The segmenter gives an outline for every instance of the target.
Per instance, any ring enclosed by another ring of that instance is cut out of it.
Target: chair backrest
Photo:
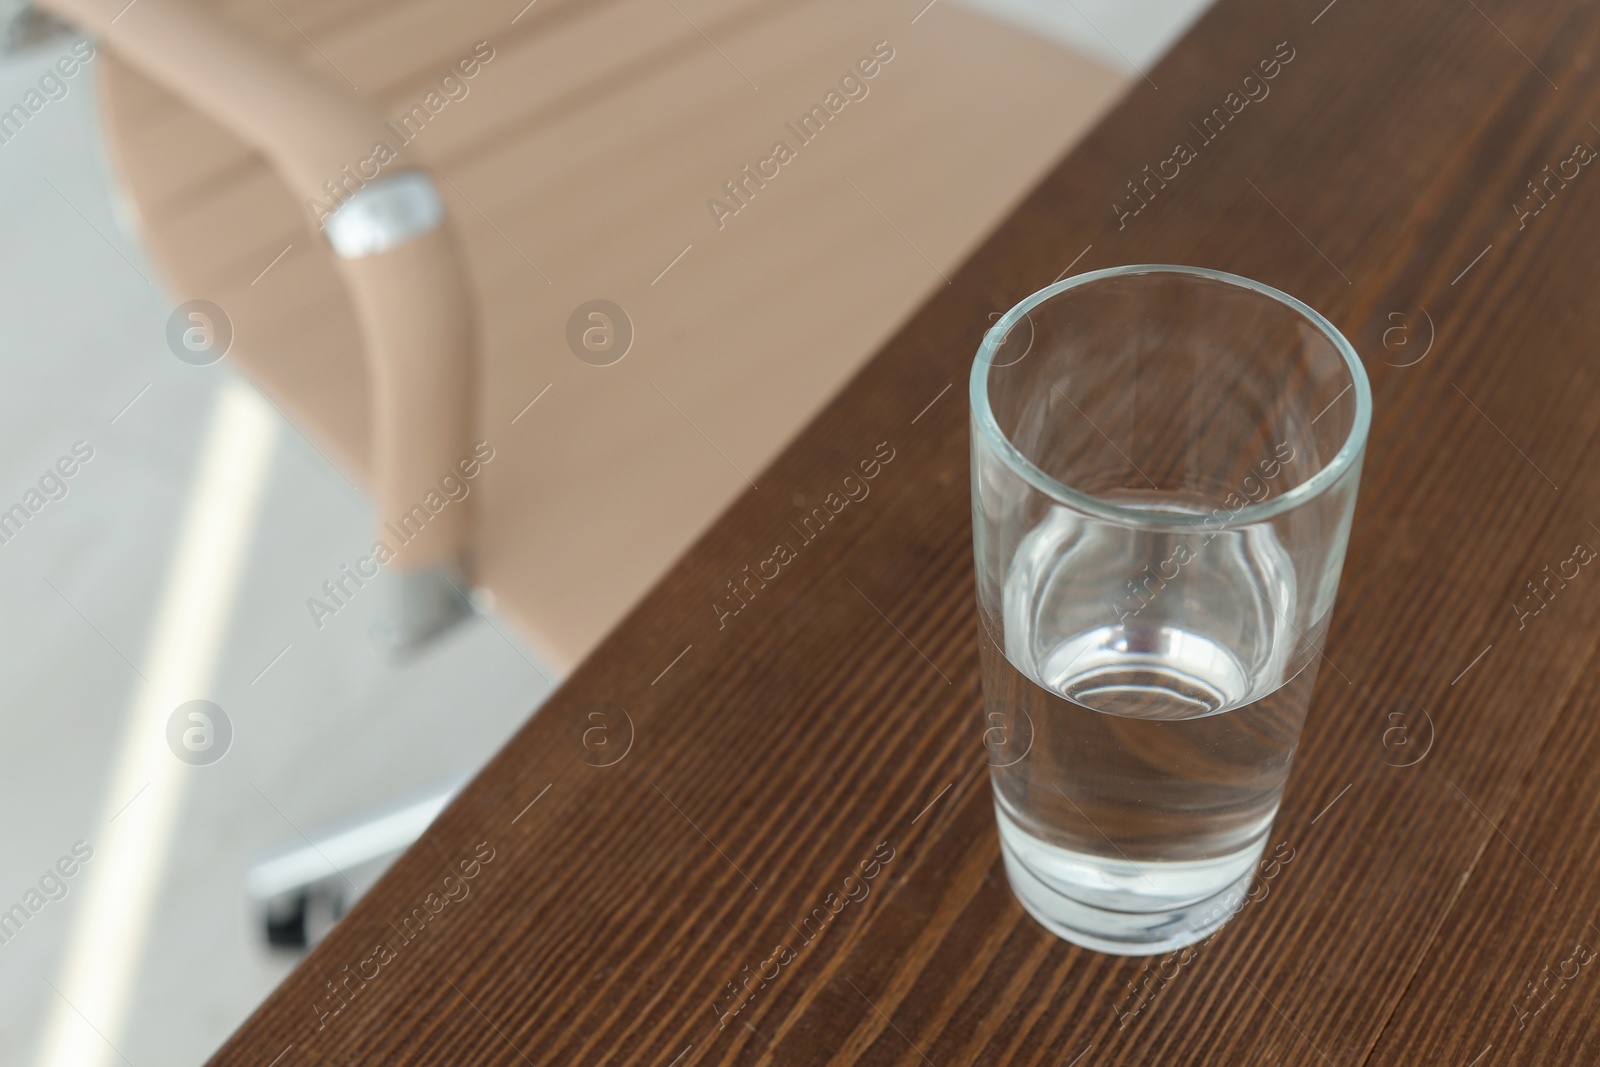
[[[224,309],[235,327],[233,359],[354,480],[377,488],[379,536],[435,493],[435,518],[472,517],[473,577],[541,652],[563,667],[575,663],[734,495],[758,483],[761,467],[1118,93],[1127,80],[1094,62],[955,6],[890,13],[850,0],[541,0],[516,11],[485,1],[241,0],[212,5],[220,22],[285,57],[307,78],[359,100],[434,175],[459,237],[479,357],[455,379],[424,382],[442,402],[457,385],[471,392],[465,448],[403,490],[383,491],[374,444],[379,397],[363,332],[392,322],[379,298],[363,314],[346,265],[311,228],[315,211],[249,139],[118,54],[120,34],[152,0],[142,0],[106,31],[111,53],[101,67],[108,139],[152,255],[179,296],[203,296]],[[330,179],[346,190],[387,169],[370,145]],[[453,490],[441,484],[457,459],[477,457],[477,475]],[[874,441],[915,431],[886,425]],[[97,0],[50,0],[60,10]],[[751,560],[729,558],[729,578]]]

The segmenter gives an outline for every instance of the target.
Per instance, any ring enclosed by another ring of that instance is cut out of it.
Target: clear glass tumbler
[[[995,323],[980,347],[970,382],[974,533],[988,756],[1004,860],[1013,891],[1027,910],[1055,934],[1089,948],[1124,955],[1158,954],[1199,941],[1226,922],[1242,902],[1276,814],[1318,669],[1344,557],[1370,417],[1370,388],[1358,355],[1331,323],[1303,302],[1249,279],[1200,268],[1140,264],[1064,279],[1026,299]]]

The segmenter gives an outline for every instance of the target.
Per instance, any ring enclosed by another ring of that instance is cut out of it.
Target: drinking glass
[[[1295,298],[1247,278],[1195,267],[1141,264],[1088,273],[1056,283],[1021,302],[987,331],[970,382],[973,513],[987,748],[1003,858],[1014,894],[1039,923],[1075,944],[1122,955],[1157,955],[1202,940],[1227,921],[1242,902],[1274,821],[1318,670],[1345,552],[1370,417],[1369,383],[1353,346],[1322,315]]]

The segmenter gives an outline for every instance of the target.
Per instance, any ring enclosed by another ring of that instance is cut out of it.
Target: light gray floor
[[[1047,38],[1054,39],[1101,59],[1106,65],[1143,76],[1213,0],[955,0],[965,6],[979,10]]]
[[[194,368],[173,357],[163,338],[171,301],[111,206],[115,195],[101,155],[90,64],[63,99],[49,103],[0,154],[0,510],[15,503],[76,440],[89,441],[95,456],[69,483],[69,495],[48,505],[0,552],[0,909],[17,902],[72,842],[101,837],[111,767],[150,643],[153,619],[217,393],[233,376],[226,363]],[[137,1066],[202,1062],[294,963],[264,948],[243,893],[243,875],[252,858],[306,830],[482,763],[525,719],[550,689],[502,625],[473,620],[412,663],[392,665],[368,639],[377,597],[361,596],[317,632],[304,601],[370,542],[370,505],[288,425],[278,420],[268,482],[212,691],[195,694],[221,704],[238,732],[224,760],[193,769],[134,980],[126,1025],[114,1036],[118,1053]],[[92,861],[62,900],[47,904],[0,952],[0,1065],[34,1063],[43,1027],[61,1003],[55,990]],[[69,41],[0,59],[0,110],[17,101]],[[252,684],[285,645],[288,653]]]

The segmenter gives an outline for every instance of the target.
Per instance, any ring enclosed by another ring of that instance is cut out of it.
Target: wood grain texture
[[[1221,1],[1131,95],[1068,157],[696,544],[371,893],[220,1052],[216,1064],[306,1063],[817,1064],[1567,1064],[1600,1060],[1600,967],[1571,964],[1577,942],[1600,946],[1596,786],[1600,578],[1588,566],[1541,601],[1520,599],[1581,542],[1600,545],[1596,347],[1600,181],[1586,168],[1519,223],[1528,181],[1598,133],[1600,12],[1588,5]],[[1130,262],[1192,262],[1264,279],[1322,309],[1358,346],[1374,382],[1375,412],[1361,496],[1323,671],[1274,838],[1295,849],[1253,903],[1135,1014],[1126,1005],[1143,963],[1081,951],[1045,935],[1011,899],[1000,864],[981,747],[966,455],[965,373],[989,317],[1047,283],[1083,252],[1077,270]],[[1151,203],[1120,227],[1112,203],[1285,40],[1295,58]],[[870,492],[804,545],[792,524],[880,446],[887,455]],[[394,928],[481,841],[495,856],[414,941]],[[799,555],[721,626],[712,601],[782,540]],[[318,1024],[325,988],[384,941],[405,941],[375,977]],[[728,986],[785,944],[793,956],[725,1028],[717,1020]],[[880,848],[892,851],[863,898],[803,932],[804,919]],[[1532,1012],[1526,983],[1564,972],[1547,989]]]

